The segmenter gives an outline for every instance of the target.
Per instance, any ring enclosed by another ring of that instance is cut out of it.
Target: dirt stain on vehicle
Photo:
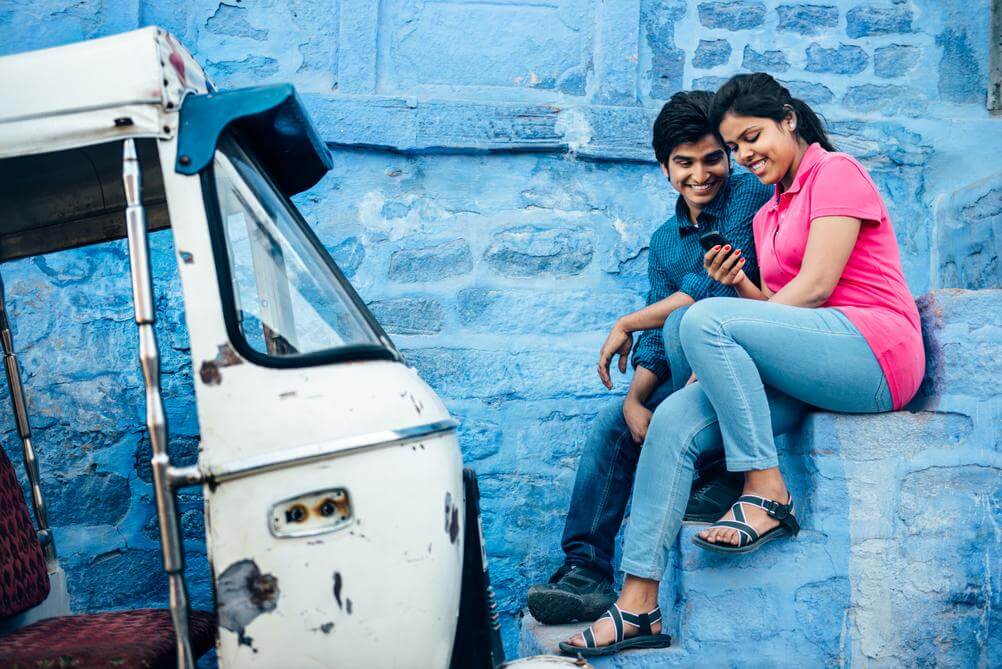
[[[446,491],[445,502],[445,531],[450,539],[450,543],[456,544],[459,534],[459,508],[453,502],[452,494]]]
[[[254,560],[241,560],[227,567],[216,581],[217,599],[217,612],[220,626],[238,634],[238,644],[248,646],[256,653],[257,649],[253,648],[253,639],[245,634],[246,627],[261,614],[276,610],[280,592],[277,578],[271,574],[262,573]]]

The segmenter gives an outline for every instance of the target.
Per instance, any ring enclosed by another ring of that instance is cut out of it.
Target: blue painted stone
[[[490,289],[475,287],[461,290],[457,296],[457,312],[460,322],[470,330],[512,333],[540,333],[557,334],[588,331],[606,332],[619,316],[643,305],[639,295],[627,292],[569,291],[510,289]]]
[[[425,298],[412,298],[402,297],[375,301],[368,304],[371,311],[387,332],[391,334],[431,334],[441,331],[446,317],[445,311],[438,301]]]
[[[730,0],[722,2],[702,2],[697,5],[700,23],[704,26],[710,28],[720,28],[734,31],[757,27],[763,24],[766,12],[765,4],[758,0]]]
[[[936,36],[936,44],[943,50],[939,66],[938,90],[941,97],[949,102],[964,103],[985,102],[987,82],[979,59],[971,44],[967,32],[957,29],[949,29]]]
[[[869,58],[865,50],[858,46],[841,44],[836,48],[825,48],[816,43],[812,43],[806,50],[806,60],[805,70],[809,72],[816,72],[842,74],[856,74],[863,71],[869,62]]]
[[[785,81],[780,81],[790,92],[793,97],[800,99],[812,105],[826,104],[834,100],[834,94],[828,87],[814,82],[804,81]]]
[[[694,90],[703,90],[711,92],[715,92],[727,81],[727,77],[711,76],[705,76],[693,80],[691,88]],[[646,263],[646,257],[636,259],[636,261],[631,263],[627,263],[630,267],[634,267],[639,271],[645,271]]]
[[[540,275],[577,275],[589,265],[594,254],[593,245],[584,230],[563,228],[549,229],[534,225],[525,225],[506,229],[494,234],[492,242],[484,254],[484,259],[494,270],[503,275],[514,277],[528,277]]]
[[[917,66],[921,53],[920,47],[909,45],[894,44],[875,49],[873,55],[875,76],[882,78],[894,78],[902,76]]]
[[[851,38],[900,33],[914,33],[913,22],[914,15],[912,9],[905,5],[896,5],[889,7],[878,7],[860,6],[849,10],[846,15],[847,22],[846,33]]]
[[[790,66],[789,62],[784,52],[779,50],[767,50],[763,52],[759,52],[746,45],[743,54],[742,68],[749,71],[758,72],[781,73],[787,71]]]
[[[392,280],[404,283],[431,281],[469,273],[473,267],[473,260],[469,246],[465,240],[460,239],[433,246],[426,246],[398,250],[391,255],[388,275]]]
[[[651,52],[651,65],[649,75],[651,79],[650,96],[656,99],[665,99],[682,88],[682,80],[686,57],[685,52],[675,46],[675,23],[686,14],[685,3],[677,0],[662,3],[652,3],[646,2],[641,4],[641,23],[645,40]],[[633,3],[617,3],[625,9],[633,7]]]
[[[115,525],[124,519],[129,510],[131,497],[128,479],[120,475],[95,471],[96,467],[92,467],[90,471],[85,471],[68,479],[52,479],[47,489],[51,492],[46,501],[52,518],[58,518],[60,525]]]
[[[726,40],[700,40],[692,61],[694,67],[703,69],[707,69],[725,64],[730,57],[732,49],[730,43]]]
[[[776,8],[779,21],[778,30],[799,33],[805,35],[814,35],[822,33],[827,29],[838,25],[839,12],[837,7],[832,5],[784,4]]]
[[[352,236],[345,239],[330,249],[331,254],[338,266],[349,279],[354,276],[365,257],[365,248],[361,241],[356,237]]]
[[[233,5],[220,4],[213,15],[206,21],[205,26],[208,31],[216,34],[248,38],[258,41],[262,41],[268,38],[268,31],[255,28],[249,24],[246,16],[247,12],[246,8]]]
[[[873,112],[878,111],[888,115],[900,115],[912,117],[920,116],[925,110],[927,106],[927,101],[921,93],[913,88],[897,85],[890,85],[865,84],[863,85],[850,87],[842,100],[843,104],[851,110],[861,112]]]

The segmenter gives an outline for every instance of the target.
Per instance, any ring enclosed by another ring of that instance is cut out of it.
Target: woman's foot
[[[774,500],[781,503],[788,503],[790,496],[778,468],[747,472],[745,485],[742,495],[751,495]],[[760,536],[780,525],[780,521],[770,515],[765,509],[743,503],[742,510],[745,516],[744,522],[751,526]],[[712,526],[700,532],[698,536],[711,543],[739,546],[741,536],[737,529],[724,526]],[[733,512],[729,510],[720,520],[735,520]]]
[[[657,608],[658,581],[637,578],[628,575],[625,580],[622,593],[616,603],[622,611],[637,614],[643,614]],[[616,631],[614,622],[611,618],[605,617],[598,620],[591,626],[594,636],[594,642],[596,647],[608,646],[616,641]],[[581,631],[570,638],[565,642],[571,646],[583,648],[588,647]],[[628,639],[639,634],[639,627],[627,624],[624,628],[624,639]],[[651,634],[660,634],[663,626],[661,621],[651,623]]]

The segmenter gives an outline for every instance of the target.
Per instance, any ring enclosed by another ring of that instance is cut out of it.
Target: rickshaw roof
[[[172,35],[155,26],[93,40],[7,56],[0,58],[0,79],[3,83],[3,103],[0,107],[0,158],[72,148],[128,137],[165,137],[170,135],[163,118],[165,114],[176,112],[185,96],[191,93],[205,93],[212,89],[200,66]]]
[[[154,140],[169,140],[177,132],[177,174],[195,175],[211,161],[220,135],[229,128],[240,135],[279,188],[289,196],[313,186],[331,168],[331,156],[291,85],[272,85],[217,93],[190,55],[168,32],[152,27],[96,40],[0,58],[0,81],[5,82],[4,104],[0,106],[0,262],[124,237],[124,194],[121,181],[121,142],[128,137],[136,139],[145,185],[143,197],[151,230],[168,226],[166,199]]]

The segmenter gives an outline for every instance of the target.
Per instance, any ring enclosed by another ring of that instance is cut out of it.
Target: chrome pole
[[[0,276],[0,338],[2,345],[6,375],[18,430],[22,443],[24,465],[29,481],[39,540],[42,544],[47,563],[51,565],[56,563],[56,553],[54,539],[48,524],[46,506],[40,485],[40,474],[36,455],[31,440],[31,432],[27,412],[25,395],[6,308],[4,285]]]
[[[184,555],[174,492],[170,479],[170,462],[167,450],[167,425],[160,388],[160,359],[154,327],[155,311],[145,213],[141,198],[142,189],[141,172],[133,138],[124,141],[123,158],[123,180],[126,198],[126,220],[135,317],[139,335],[139,357],[145,383],[146,419],[152,453],[151,462],[164,568],[168,576],[170,593],[170,610],[177,641],[178,669],[194,669],[195,665],[189,635],[189,607],[184,575]]]

